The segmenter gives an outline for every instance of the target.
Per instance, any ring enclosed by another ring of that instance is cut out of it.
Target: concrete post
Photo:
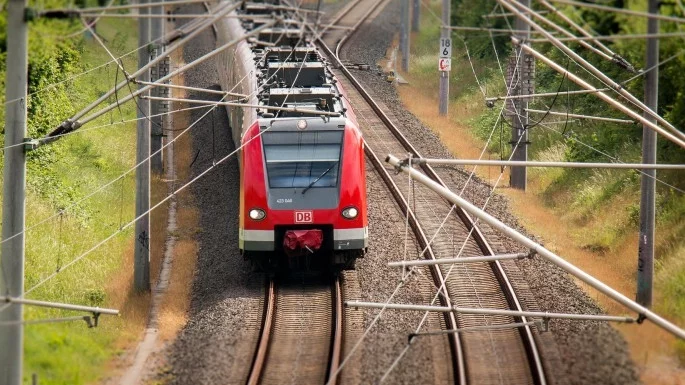
[[[2,242],[0,261],[2,273],[0,277],[0,289],[3,295],[14,297],[22,297],[24,290],[25,208],[26,160],[23,145],[5,149],[4,168],[2,230]],[[28,4],[27,0],[10,0],[7,6],[6,98],[5,147],[22,143],[26,135],[27,110],[26,105],[28,66],[28,28],[25,18],[25,10]],[[14,324],[0,326],[0,385],[22,385],[23,347],[23,307],[19,304],[13,304],[0,313],[0,322],[15,322]]]

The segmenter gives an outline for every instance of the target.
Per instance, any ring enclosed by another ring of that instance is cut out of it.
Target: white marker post
[[[440,88],[439,86],[439,116],[446,116],[448,112],[449,88],[449,73],[451,65],[451,30],[449,30],[451,10],[451,0],[442,0],[442,20],[439,59]],[[447,52],[443,53],[447,48]]]

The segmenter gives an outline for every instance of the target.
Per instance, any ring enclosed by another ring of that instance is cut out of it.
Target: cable
[[[336,378],[338,373],[340,372],[361,343],[366,337],[386,308],[383,306],[370,325],[366,329],[364,333],[360,337],[345,358],[340,364],[336,372],[331,375],[331,378]],[[422,258],[423,256],[439,233],[443,228],[447,220],[452,214],[456,207],[455,205],[452,205],[448,213],[430,239],[427,246],[419,253],[418,258]],[[501,110],[496,122],[486,144],[481,152],[479,159],[483,156],[492,137],[499,121],[502,115]],[[477,166],[476,165],[471,172],[460,193],[462,195],[475,174]],[[399,289],[404,283],[402,279],[386,302],[385,303],[386,307]],[[443,281],[441,286],[437,291],[436,297],[446,290],[445,286],[446,276],[444,281]],[[507,85],[507,94],[514,89],[513,85]],[[421,4],[428,9],[430,13],[437,17],[425,3]],[[473,229],[472,229],[465,242],[467,242]],[[362,115],[360,116],[366,120],[366,118]],[[503,171],[500,175],[500,180],[503,173]],[[501,109],[504,110],[504,104]],[[522,135],[519,139],[519,142],[522,138]],[[504,77],[503,71],[501,71],[503,76]],[[408,211],[411,210],[408,206]],[[505,80],[505,86],[506,84],[506,78]],[[518,146],[517,142],[516,146]]]
[[[266,132],[270,130],[271,125],[248,140],[226,156],[215,162],[211,166],[183,185],[146,211],[127,223],[119,229],[95,245],[66,264],[59,270],[45,277],[29,289],[25,291],[22,297],[30,293],[40,287],[66,269],[92,253],[111,239],[122,232],[155,209],[174,197],[175,195],[184,190],[218,166],[240,151],[243,147],[260,137]],[[189,127],[167,144],[144,160],[139,163],[136,167],[146,162],[158,152],[175,141],[179,137],[189,130],[211,112],[216,106],[203,114],[199,119],[192,123]],[[304,57],[292,83],[295,84],[306,61]],[[302,34],[295,47],[296,47],[304,40]],[[0,313],[8,308],[10,304],[0,308]],[[286,95],[281,106],[285,105],[289,95]]]
[[[142,161],[114,179],[102,185],[84,197],[70,204],[56,213],[48,217],[43,219],[20,232],[0,241],[1,244],[29,231],[59,216],[70,209],[82,203],[96,194],[125,177],[143,163]],[[119,124],[131,122],[143,119],[142,117],[125,121],[117,122],[97,127],[93,127],[86,129],[63,134],[60,136],[65,136],[75,134],[80,132],[84,133],[91,130],[104,128]],[[155,115],[156,116],[168,115],[179,112],[202,108],[210,108],[213,106],[200,106],[198,107],[193,107],[170,111],[168,112]]]
[[[381,378],[380,383],[384,381],[399,363],[402,358],[406,353],[414,340],[410,339],[408,343]],[[439,297],[440,293],[447,290],[446,283],[453,270],[456,265],[452,265],[444,276],[440,286],[435,289],[437,289],[436,294],[430,304],[434,304]],[[457,257],[461,256],[479,221],[477,218],[474,223],[457,254]],[[484,210],[487,206],[504,174],[504,167],[502,170],[482,208]],[[417,334],[427,319],[429,312],[425,312],[423,317],[416,329]],[[468,184],[475,172],[475,167],[468,179],[458,196],[462,196]],[[521,135],[514,147],[510,159],[521,142],[523,136]],[[448,214],[449,217],[456,206],[454,204]],[[487,148],[487,144],[481,154],[481,158]],[[493,132],[497,125],[497,121],[493,128]],[[508,87],[510,92],[513,87]],[[490,338],[493,333],[489,332]],[[502,116],[501,111],[498,118]],[[494,343],[491,337],[491,344]],[[447,218],[447,217],[443,221],[443,225]]]
[[[179,135],[154,153],[146,160],[139,163],[131,168],[115,179],[103,185],[85,197],[61,210],[65,211],[81,203],[87,199],[93,196],[100,191],[121,179],[127,175],[153,156],[155,156],[187,131],[188,128],[183,130],[183,133]],[[54,218],[59,215],[59,212],[22,231],[0,241],[0,244],[24,233]],[[146,118],[138,118],[98,127],[94,127],[86,129],[82,129],[62,134],[56,135],[53,137],[60,137],[104,127],[107,127],[116,124],[140,120]],[[196,107],[191,107],[154,115],[152,116],[160,116],[178,112],[191,110],[199,108],[214,108],[217,106],[200,106]],[[236,87],[245,80],[248,75],[247,73],[233,88],[231,91],[235,90]],[[259,90],[254,90],[249,96],[257,94]],[[42,138],[38,140],[49,140],[52,138]],[[274,77],[276,74],[275,72],[267,81]],[[5,147],[9,148],[17,145]],[[267,59],[264,56],[262,60]],[[297,75],[299,76],[299,70]]]
[[[535,127],[543,121],[550,113],[559,95],[560,91],[565,79],[566,79],[566,74],[565,72],[560,82],[555,95],[550,105],[547,109],[544,115],[536,122],[531,126],[527,127],[523,128],[527,130],[534,128]],[[567,61],[567,70],[570,63],[571,62]],[[566,119],[568,120],[568,110],[567,113]]]
[[[35,95],[46,91],[54,88],[61,84],[72,81],[77,78],[85,75],[97,70],[110,64],[114,63],[127,57],[137,52],[142,49],[147,47],[147,45],[139,47],[120,56],[115,59],[117,60],[111,60],[107,62],[97,66],[71,76],[69,78],[47,85],[40,89],[27,94],[27,97]],[[3,105],[16,102],[20,100],[19,98],[3,102]],[[162,38],[160,38],[149,42],[154,43],[158,42],[162,40]]]

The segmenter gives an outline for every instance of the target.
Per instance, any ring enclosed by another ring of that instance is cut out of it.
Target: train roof
[[[304,117],[300,119],[294,118],[283,119],[267,118],[262,118],[258,119],[260,130],[265,130],[269,127],[269,131],[302,131],[302,129],[298,128],[298,122],[303,120],[307,122],[305,131],[318,131],[343,130],[347,123],[347,119],[343,117],[328,117],[324,118],[316,117]]]
[[[260,105],[272,108],[260,108],[257,113],[260,118],[269,119],[301,117],[308,118],[321,117],[323,112],[337,114],[344,120],[346,111],[334,77],[325,60],[301,27],[300,23],[288,18],[289,11],[278,2],[274,3],[245,3],[237,12],[241,14],[257,16],[243,19],[241,25],[247,31],[266,22],[268,16],[277,13],[281,15],[278,24],[264,29],[255,37],[248,40],[253,55],[259,92],[258,101]],[[325,119],[332,119],[331,115]]]

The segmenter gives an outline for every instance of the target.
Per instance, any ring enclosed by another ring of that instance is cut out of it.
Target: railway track
[[[489,384],[546,384],[547,380],[532,328],[528,326],[518,329],[503,329],[485,332],[449,333],[448,337],[453,356],[452,360],[455,382],[462,384],[468,383]],[[409,209],[407,198],[410,194],[406,178],[393,173],[379,160],[387,154],[410,154],[414,157],[421,156],[384,111],[390,110],[374,100],[339,59],[339,52],[346,38],[336,40],[335,51],[328,44],[332,44],[330,39],[319,40],[319,46],[337,66],[334,73],[347,92],[366,140],[367,157],[387,185],[392,195],[405,215]],[[427,250],[424,257],[432,259],[451,258],[458,254],[463,256],[494,255],[493,249],[468,214],[457,208],[451,211],[448,202],[435,199],[431,192],[423,186],[414,186],[413,212],[409,213],[409,222],[422,248]],[[443,305],[523,310],[504,269],[499,262],[432,267],[431,274],[437,288],[441,287],[443,281],[446,289],[439,298]],[[454,329],[475,326],[502,325],[528,321],[523,317],[496,316],[492,317],[449,313],[445,315],[446,329]],[[439,174],[428,165],[421,169],[428,177],[446,186]],[[376,6],[363,14],[353,25],[353,32],[376,10]],[[432,244],[428,238],[435,235]]]
[[[337,371],[341,360],[342,338],[342,296],[339,278],[334,278],[327,284],[312,283],[302,284],[285,283],[277,284],[272,278],[267,281],[262,329],[247,383],[248,385],[267,384],[337,384]]]

